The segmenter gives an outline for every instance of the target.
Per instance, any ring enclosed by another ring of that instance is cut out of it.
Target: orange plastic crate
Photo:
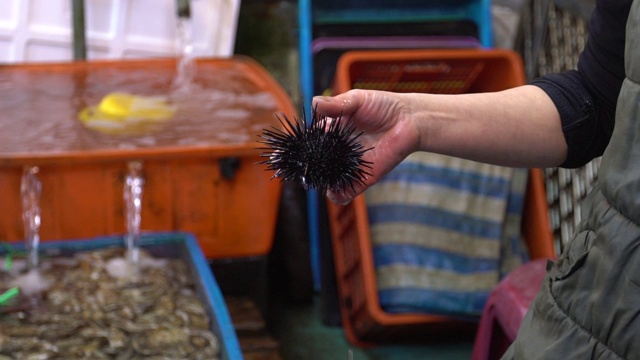
[[[275,113],[296,114],[287,94],[263,68],[249,58],[237,57],[229,59],[201,59],[196,62],[195,91],[188,106],[177,110],[174,117],[162,128],[154,132],[125,135],[107,135],[84,127],[77,119],[78,112],[86,106],[98,103],[106,94],[118,91],[147,96],[167,94],[175,77],[176,59],[166,59],[77,62],[73,63],[15,65],[0,67],[0,145],[0,239],[12,241],[24,239],[21,211],[20,185],[23,167],[37,165],[42,186],[41,210],[42,222],[40,234],[42,240],[84,238],[125,232],[123,191],[128,161],[142,161],[145,184],[142,199],[141,231],[187,231],[195,234],[207,258],[221,258],[265,255],[272,247],[281,187],[279,181],[269,181],[271,174],[255,163],[260,161],[257,139],[263,128],[279,125]],[[208,93],[202,101],[194,99]]]
[[[330,222],[341,314],[346,337],[352,343],[360,346],[397,341],[445,339],[475,331],[475,325],[447,317],[424,314],[393,314],[384,312],[378,301],[378,297],[366,205],[363,194],[344,207],[328,201],[328,214]],[[337,64],[334,91],[337,95],[356,87],[392,91],[430,92],[437,93],[461,93],[499,91],[524,84],[525,78],[521,60],[516,53],[506,50],[460,50],[354,51],[345,53]],[[540,169],[530,169],[525,201],[522,230],[529,249],[531,258],[554,257],[553,237],[548,217],[543,175]]]

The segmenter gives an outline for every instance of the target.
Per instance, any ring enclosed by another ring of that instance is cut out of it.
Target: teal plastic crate
[[[491,0],[452,0],[448,1],[426,0],[377,0],[373,1],[361,0],[322,0],[324,1],[313,1],[312,14],[313,24],[375,24],[379,26],[383,24],[393,24],[397,27],[403,28],[402,24],[417,23],[431,23],[465,21],[471,21],[477,26],[479,39],[484,47],[492,47],[492,33]]]
[[[243,358],[239,342],[224,299],[208,263],[193,234],[176,232],[168,232],[166,233],[145,233],[141,235],[140,246],[154,256],[160,258],[182,258],[189,267],[191,273],[196,281],[197,291],[211,319],[211,330],[217,337],[220,343],[220,360],[242,360]],[[87,239],[79,239],[45,242],[40,244],[40,253],[44,256],[70,256],[77,252],[124,246],[124,240],[122,236],[110,236]],[[16,251],[25,251],[24,243],[11,243],[12,248]],[[6,256],[6,249],[0,248],[0,257]]]

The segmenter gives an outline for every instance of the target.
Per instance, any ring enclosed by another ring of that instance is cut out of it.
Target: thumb
[[[341,115],[353,113],[357,107],[353,91],[351,91],[334,96],[315,96],[312,101],[312,105],[318,112],[328,116],[336,117]]]
[[[329,189],[326,193],[327,198],[334,203],[340,205],[347,205],[353,200],[353,196],[350,196],[344,193],[334,192],[330,190]]]

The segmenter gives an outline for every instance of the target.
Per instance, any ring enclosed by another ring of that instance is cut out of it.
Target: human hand
[[[388,173],[410,154],[417,150],[420,142],[418,129],[412,119],[412,109],[406,96],[402,94],[369,90],[352,90],[333,97],[320,96],[314,97],[312,105],[318,113],[329,117],[346,119],[350,117],[357,129],[364,132],[358,140],[362,143],[363,148],[373,148],[363,154],[363,159],[372,163],[370,171],[371,176],[367,176],[362,184],[357,183],[341,192],[328,191],[327,195],[330,200],[336,203],[345,204],[349,202]]]

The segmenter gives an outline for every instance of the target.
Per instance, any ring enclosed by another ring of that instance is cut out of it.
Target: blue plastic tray
[[[239,343],[224,299],[218,285],[202,252],[195,237],[190,233],[171,232],[169,233],[150,233],[142,234],[140,240],[141,247],[153,255],[160,258],[182,258],[188,265],[192,274],[198,281],[196,282],[197,290],[209,314],[212,324],[211,330],[219,338],[221,345],[221,360],[239,360],[243,359]],[[103,248],[124,246],[124,240],[122,236],[110,236],[87,239],[44,242],[40,244],[41,253],[46,256],[60,256],[71,255],[77,252],[94,250]],[[24,251],[23,243],[12,244],[15,250]],[[0,249],[0,255],[3,255],[2,249]]]

